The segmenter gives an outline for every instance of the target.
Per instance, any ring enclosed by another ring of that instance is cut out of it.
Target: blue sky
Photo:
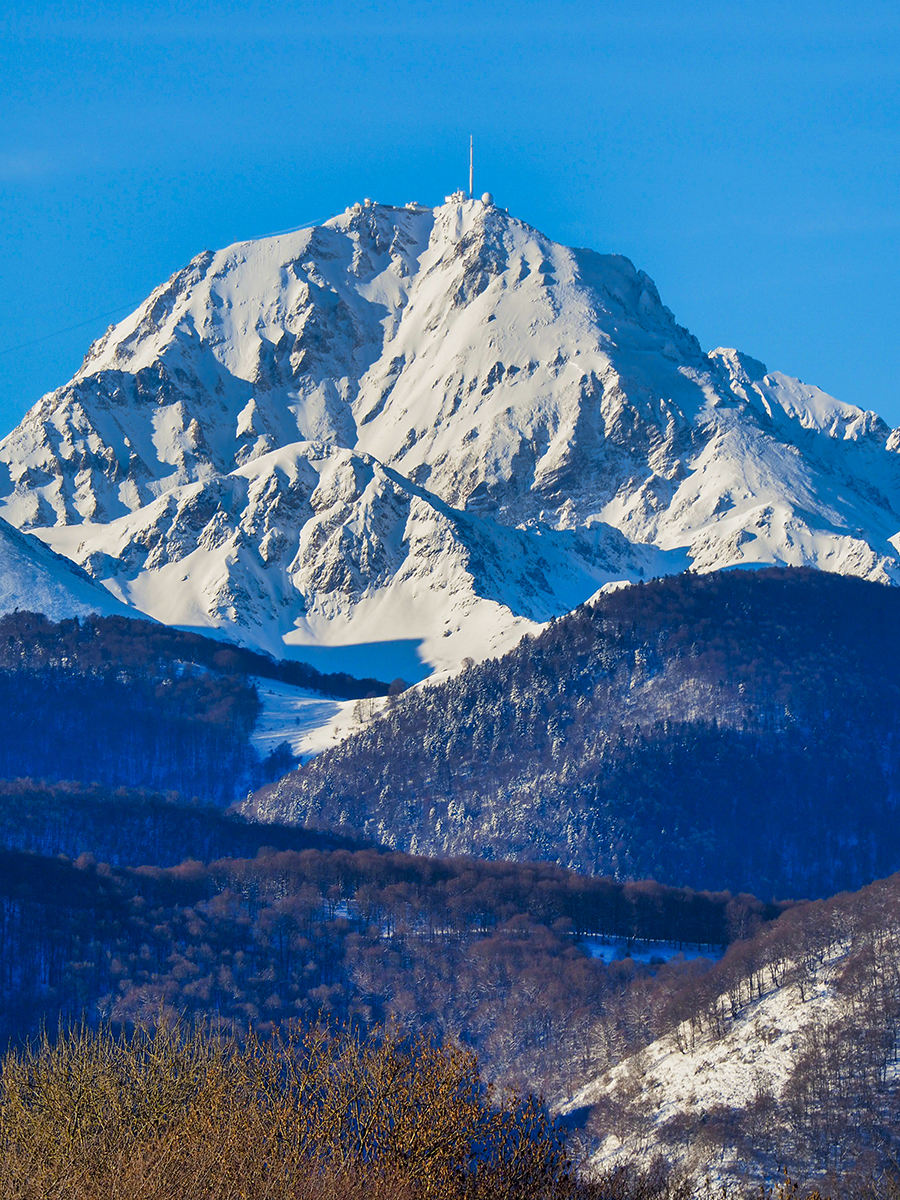
[[[360,198],[436,203],[466,181],[469,132],[476,138],[476,187],[559,241],[626,254],[655,279],[664,301],[705,346],[732,345],[900,424],[900,392],[896,372],[900,305],[900,6],[893,2],[724,3],[621,0],[617,3],[361,0],[353,4],[158,3],[21,5],[0,24],[0,433],[13,426],[32,402],[75,372],[90,340],[198,251],[329,216]]]

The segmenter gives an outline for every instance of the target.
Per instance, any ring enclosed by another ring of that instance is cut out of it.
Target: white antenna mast
[[[469,173],[469,198],[472,199],[474,194],[473,189],[473,135],[470,135],[470,150]]]

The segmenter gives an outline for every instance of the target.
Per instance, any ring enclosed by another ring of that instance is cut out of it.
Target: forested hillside
[[[694,979],[685,975],[673,991],[658,990],[646,1033],[623,1057],[611,1053],[607,1067],[573,1099],[577,1115],[606,1157],[655,1144],[665,1155],[700,1168],[715,1161],[721,1170],[752,1171],[773,1179],[784,1166],[808,1178],[834,1172],[881,1170],[900,1156],[900,877],[894,876],[854,893],[796,906],[748,940],[734,944],[720,961]]]
[[[900,876],[827,901],[771,906],[753,898],[577,875],[547,864],[423,858],[371,848],[338,847],[301,830],[248,826],[217,813],[125,794],[119,814],[118,864],[0,849],[0,1039],[16,1041],[61,1022],[109,1020],[124,1028],[169,1017],[184,1022],[207,1019],[241,1037],[288,1021],[349,1020],[362,1030],[384,1021],[446,1041],[457,1038],[476,1051],[490,1079],[542,1090],[589,1149],[662,1154],[705,1170],[711,1161],[774,1176],[783,1162],[809,1177],[825,1170],[879,1170],[897,1153],[900,926]],[[152,808],[165,809],[173,838],[198,833],[198,845],[231,845],[246,856],[136,866]],[[15,832],[14,807],[34,808],[33,833],[65,808],[63,789],[32,789],[31,797],[7,788],[4,836]],[[114,796],[96,789],[67,797],[85,808],[81,832],[108,813]],[[265,833],[282,849],[251,846]]]
[[[389,685],[372,678],[359,678],[343,673],[322,673],[305,662],[277,659],[235,644],[134,617],[98,616],[54,622],[39,614],[19,611],[0,616],[0,669],[10,671],[66,665],[87,672],[117,667],[123,670],[152,669],[154,664],[169,662],[189,663],[226,675],[260,676],[341,698],[354,699],[387,694]]]
[[[115,866],[174,866],[188,859],[206,862],[225,857],[254,857],[264,846],[272,850],[360,849],[361,842],[291,827],[258,824],[209,804],[181,802],[174,792],[164,795],[146,790],[17,779],[0,781],[0,847],[45,857],[65,856],[73,860],[87,854],[95,860]]]
[[[116,833],[100,834],[95,845],[114,851],[119,865],[104,863],[88,852],[77,858],[0,849],[0,1036],[16,1038],[69,1019],[129,1024],[162,1016],[211,1017],[240,1032],[288,1019],[351,1018],[364,1024],[389,1019],[445,1037],[460,1037],[476,1049],[493,1075],[541,1086],[579,1079],[584,1065],[597,1061],[594,1028],[604,1013],[627,1046],[646,1025],[643,1006],[626,999],[635,981],[697,971],[696,963],[661,964],[681,946],[717,956],[728,943],[777,918],[783,909],[752,898],[579,876],[550,865],[426,859],[370,848],[342,848],[302,831],[247,825],[212,812],[164,804],[159,798],[123,795]],[[7,847],[25,842],[13,813],[31,809],[29,842],[34,846],[46,817],[48,850],[75,836],[66,807],[81,811],[80,836],[110,812],[111,795],[34,789],[5,792],[2,830]],[[197,848],[230,845],[231,855],[203,862],[193,858],[169,866],[141,864],[143,853],[155,853],[162,821],[175,849],[186,834],[197,834]],[[628,951],[638,943],[663,951],[654,966],[632,961]],[[597,938],[611,941],[603,957],[590,954]]]
[[[390,696],[382,717],[278,786],[335,789],[329,802],[306,827],[264,823],[168,792],[122,787],[118,776],[173,768],[225,799],[227,777],[265,769],[248,751],[259,657],[177,632],[112,620],[54,624],[25,613],[0,621],[0,669],[10,691],[2,751],[89,768],[91,752],[106,759],[116,783],[12,779],[0,780],[0,1041],[16,1041],[72,1021],[128,1028],[169,1018],[264,1036],[283,1022],[346,1021],[362,1031],[383,1022],[474,1049],[489,1079],[544,1092],[588,1148],[653,1152],[703,1170],[713,1161],[773,1178],[782,1161],[809,1177],[824,1170],[878,1172],[896,1155],[900,876],[824,903],[768,900],[873,872],[894,855],[898,653],[890,636],[900,596],[876,585],[795,571],[662,581],[605,595],[525,642],[508,658],[468,668],[450,683]],[[512,829],[521,859],[563,846],[570,861],[590,852],[622,876],[649,862],[679,885],[574,872],[547,861],[499,861]],[[428,819],[444,854],[436,859],[389,848],[397,830],[413,844]],[[680,885],[692,879],[764,880],[767,896]],[[23,723],[31,712],[58,721],[55,738],[33,739]],[[477,832],[477,858],[452,855],[461,831]],[[744,1090],[727,1091],[732,1066]]]
[[[768,895],[825,895],[888,874],[900,864],[896,811],[900,761],[900,592],[874,584],[808,570],[774,570],[673,577],[615,591],[561,619],[502,658],[473,666],[444,684],[407,691],[364,731],[257,794],[247,810],[265,820],[286,820],[317,828],[357,832],[396,847],[425,853],[549,859],[581,870]]]
[[[38,614],[18,612],[0,618],[0,779],[33,778],[168,790],[226,805],[288,765],[277,755],[270,764],[261,761],[249,741],[260,708],[251,676],[260,675],[350,699],[387,691],[386,685],[342,675],[323,675],[302,663],[277,663],[266,656],[153,623],[118,617],[94,617],[53,622]]]

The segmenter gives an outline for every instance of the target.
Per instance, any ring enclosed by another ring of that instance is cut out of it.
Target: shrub
[[[6,1056],[0,1076],[0,1194],[12,1200],[82,1200],[102,1196],[114,1200],[232,1199],[367,1200],[452,1198],[512,1200],[562,1195],[571,1189],[563,1141],[536,1098],[497,1094],[481,1081],[474,1055],[458,1046],[440,1047],[424,1037],[409,1039],[384,1029],[362,1039],[348,1029],[284,1029],[264,1041],[253,1036],[243,1041],[207,1030],[164,1025],[127,1034],[83,1028]]]

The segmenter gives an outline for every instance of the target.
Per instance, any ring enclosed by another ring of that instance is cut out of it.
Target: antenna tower
[[[473,135],[470,135],[469,175],[469,198],[472,199],[474,194],[473,189]]]

